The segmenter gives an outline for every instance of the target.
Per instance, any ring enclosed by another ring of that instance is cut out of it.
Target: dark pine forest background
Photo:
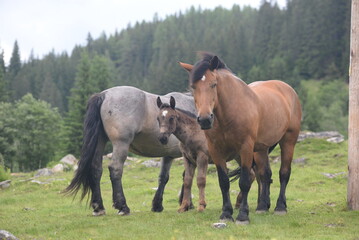
[[[33,53],[26,62],[20,62],[21,42],[15,42],[10,62],[6,67],[0,45],[0,165],[15,171],[27,171],[43,167],[64,154],[69,153],[79,156],[82,138],[82,122],[88,97],[92,94],[116,85],[131,85],[156,94],[163,94],[173,91],[186,91],[188,78],[187,73],[178,66],[178,61],[193,63],[197,61],[196,51],[210,51],[221,57],[232,71],[248,83],[259,80],[280,79],[288,83],[296,89],[300,96],[304,113],[302,129],[312,131],[335,130],[347,135],[348,103],[349,36],[351,0],[288,0],[285,8],[281,9],[274,3],[263,0],[259,9],[234,5],[231,9],[217,8],[213,10],[203,10],[199,7],[192,7],[184,12],[180,12],[160,20],[156,15],[151,22],[139,22],[120,31],[115,31],[108,36],[103,34],[97,38],[88,33],[86,46],[74,46],[71,53],[64,52],[60,54],[53,51],[41,58],[35,57]]]

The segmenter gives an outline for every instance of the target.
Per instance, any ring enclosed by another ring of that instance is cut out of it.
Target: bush
[[[8,171],[4,169],[4,168],[1,164],[0,167],[0,182],[3,181],[8,180],[10,177],[10,172],[8,169]]]

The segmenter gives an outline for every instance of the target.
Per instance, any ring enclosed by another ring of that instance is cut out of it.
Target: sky
[[[21,60],[25,61],[29,56],[32,50],[35,57],[41,58],[45,55],[53,50],[57,55],[65,51],[70,54],[75,45],[85,45],[88,33],[90,33],[95,40],[104,32],[108,36],[127,27],[129,23],[133,26],[136,22],[151,21],[156,13],[161,21],[167,16],[172,15],[181,11],[183,13],[192,6],[196,7],[200,6],[203,9],[213,9],[218,6],[230,9],[235,3],[242,7],[248,5],[255,8],[259,7],[262,0],[158,0],[41,0],[0,0],[0,52],[4,50],[4,58],[7,65],[11,56],[15,40],[17,40],[19,47]],[[287,0],[270,0],[278,3],[280,7],[284,7]]]

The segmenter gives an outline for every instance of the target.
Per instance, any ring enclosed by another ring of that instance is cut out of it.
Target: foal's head
[[[179,62],[183,68],[189,72],[189,79],[190,85],[193,90],[193,94],[195,102],[196,107],[198,112],[197,120],[203,130],[212,128],[214,119],[213,109],[217,100],[217,69],[227,69],[229,70],[226,66],[218,57],[208,53],[202,53],[203,59],[196,63],[194,66],[189,64]]]
[[[157,117],[157,120],[159,124],[160,130],[160,134],[159,139],[162,144],[166,144],[168,143],[168,139],[172,133],[176,130],[176,122],[177,114],[175,108],[176,103],[174,97],[171,96],[170,100],[170,104],[162,103],[162,102],[159,96],[157,99],[157,105],[160,110],[160,111]]]

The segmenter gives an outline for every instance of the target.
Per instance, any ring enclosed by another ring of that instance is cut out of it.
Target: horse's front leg
[[[125,196],[123,191],[122,182],[122,178],[124,163],[127,157],[128,152],[129,144],[122,142],[113,142],[113,151],[112,160],[109,165],[110,177],[112,185],[113,191],[113,204],[114,208],[119,210],[118,215],[130,215],[130,210],[127,205]]]
[[[169,179],[169,172],[173,161],[173,157],[163,157],[161,161],[161,168],[159,177],[158,182],[158,187],[153,200],[152,203],[152,211],[155,212],[159,212],[163,211],[163,204],[162,206],[164,189]]]
[[[197,185],[199,189],[199,202],[198,211],[201,212],[206,208],[205,194],[206,178],[207,171],[208,167],[209,158],[208,154],[203,153],[199,153],[197,157],[197,181]]]
[[[187,157],[184,154],[184,158],[185,174],[183,180],[183,196],[181,204],[179,209],[178,210],[179,213],[187,211],[193,207],[191,200],[191,189],[193,181],[194,172],[195,172],[196,165],[189,161]]]
[[[227,174],[226,167],[221,164],[216,164],[217,171],[219,183],[221,190],[223,202],[222,209],[222,213],[219,220],[226,221],[228,220],[233,221],[233,217],[232,216],[233,212],[233,208],[230,199],[229,191],[230,185],[229,179]],[[225,161],[223,159],[223,161],[225,165]]]
[[[239,224],[249,224],[249,212],[248,199],[248,195],[251,185],[251,173],[253,158],[253,154],[252,149],[254,148],[250,148],[248,149],[242,149],[241,154],[240,152],[241,162],[241,171],[239,183],[239,186],[242,193],[242,200],[240,206],[239,213],[236,219],[236,223]]]

